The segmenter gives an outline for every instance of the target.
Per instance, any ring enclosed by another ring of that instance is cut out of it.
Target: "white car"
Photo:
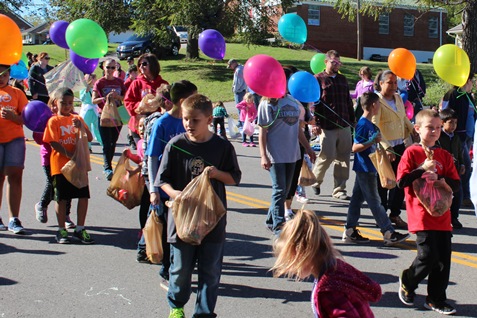
[[[173,29],[175,33],[179,36],[181,44],[182,43],[187,43],[188,35],[187,28],[183,26],[173,26]]]

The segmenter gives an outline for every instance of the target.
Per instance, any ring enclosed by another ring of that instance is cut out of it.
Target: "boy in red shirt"
[[[432,216],[420,202],[413,189],[413,181],[419,178],[425,178],[429,180],[444,179],[454,192],[459,189],[460,179],[450,153],[443,149],[435,146],[436,142],[440,137],[442,122],[437,112],[429,109],[420,111],[416,117],[415,129],[419,135],[421,140],[420,144],[414,144],[406,149],[399,164],[397,174],[398,187],[404,188],[407,208],[409,232],[416,234],[417,256],[409,268],[403,271],[400,277],[399,299],[406,305],[413,306],[415,293],[419,283],[428,276],[428,295],[425,302],[424,307],[446,315],[454,314],[456,309],[447,303],[446,290],[449,280],[451,260],[451,239],[452,235],[451,216],[449,208],[442,216]],[[425,150],[433,152],[432,160],[428,158]]]

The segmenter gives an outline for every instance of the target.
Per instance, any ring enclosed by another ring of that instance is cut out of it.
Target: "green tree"
[[[65,20],[70,22],[82,18],[88,18],[98,23],[108,35],[111,32],[119,33],[128,30],[131,24],[132,11],[131,2],[130,0],[49,0],[50,5],[55,11],[54,17],[58,20]]]

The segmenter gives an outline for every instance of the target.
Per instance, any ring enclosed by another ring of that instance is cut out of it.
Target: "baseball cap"
[[[238,64],[237,60],[233,59],[230,59],[227,63],[227,68],[231,68],[230,67],[233,63],[237,63]]]

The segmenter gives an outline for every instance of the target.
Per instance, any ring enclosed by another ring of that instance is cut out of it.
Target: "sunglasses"
[[[50,57],[46,56],[48,57],[44,57],[45,60],[50,60]]]
[[[149,65],[149,63],[147,62],[143,62],[138,65],[141,67],[145,67]]]
[[[116,69],[116,67],[114,66],[107,66],[104,68],[109,69]]]

